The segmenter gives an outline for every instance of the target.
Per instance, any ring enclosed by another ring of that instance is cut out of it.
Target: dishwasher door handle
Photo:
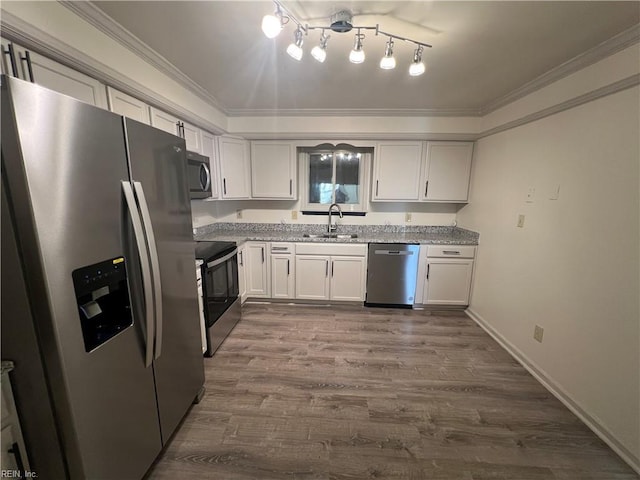
[[[375,249],[374,254],[379,255],[383,255],[404,256],[409,256],[414,254],[414,252],[413,251],[409,251],[387,250],[376,250]]]

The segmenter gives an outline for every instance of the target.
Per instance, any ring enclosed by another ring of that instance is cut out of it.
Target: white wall
[[[520,354],[554,387],[601,427],[636,465],[640,456],[640,385],[638,374],[640,363],[640,294],[639,173],[640,92],[637,86],[541,120],[479,140],[476,145],[470,203],[458,213],[459,225],[480,232],[481,243],[477,260],[470,312]],[[544,340],[541,345],[532,339],[536,323],[544,328]],[[529,187],[535,187],[534,203],[525,202]],[[518,214],[525,214],[525,228],[516,228]],[[550,200],[559,184],[560,190],[558,200]]]

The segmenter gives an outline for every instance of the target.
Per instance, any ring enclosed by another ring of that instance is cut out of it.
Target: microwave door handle
[[[207,163],[202,163],[200,164],[201,172],[205,172],[205,178],[206,178],[205,182],[202,182],[202,174],[200,177],[201,184],[202,188],[205,192],[209,190],[211,185],[211,176],[209,168],[206,164]]]
[[[153,302],[153,297],[151,285],[151,269],[146,248],[142,223],[139,214],[131,185],[128,181],[121,181],[122,187],[129,213],[132,222],[141,269],[143,285],[143,290],[145,310],[146,335],[145,340],[146,345],[145,360],[146,368],[151,365],[153,358],[154,335],[155,327],[154,317],[152,308]]]
[[[154,298],[156,327],[155,334],[155,351],[154,358],[159,358],[162,346],[163,321],[162,298],[162,291],[160,273],[160,266],[156,242],[148,206],[141,182],[133,182],[135,191],[140,207],[140,211],[146,235],[152,273],[154,292]]]
[[[207,262],[207,267],[210,268],[221,264],[232,258],[233,256],[237,254],[237,248],[233,248],[235,249],[228,254],[220,258],[214,260],[208,263]]]

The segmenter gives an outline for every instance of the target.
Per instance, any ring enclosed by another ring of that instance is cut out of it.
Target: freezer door
[[[204,368],[202,354],[196,279],[193,268],[195,260],[190,199],[188,185],[185,140],[160,130],[129,119],[125,119],[130,171],[144,218],[144,209],[148,209],[151,225],[145,225],[153,258],[154,240],[159,262],[161,292],[158,288],[155,292],[161,296],[161,304],[156,315],[157,326],[154,367],[159,414],[163,444],[167,441],[189,408],[204,382]]]
[[[161,449],[152,367],[145,368],[143,326],[140,318],[133,316],[133,323],[93,350],[85,345],[72,272],[82,267],[121,257],[127,221],[121,181],[129,179],[121,117],[27,82],[5,77],[2,83],[2,167],[24,270],[26,285],[57,421],[61,430],[60,439],[71,478],[141,478]],[[96,289],[96,303],[109,289]],[[98,311],[94,305],[89,317],[100,319]],[[39,476],[48,478],[47,473],[38,471]],[[135,259],[126,258],[126,263],[133,264]],[[2,297],[3,304],[13,299]]]

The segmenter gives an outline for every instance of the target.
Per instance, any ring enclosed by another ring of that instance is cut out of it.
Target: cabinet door
[[[218,199],[220,190],[218,153],[216,140],[215,136],[204,131],[202,131],[202,154],[209,158],[211,179],[211,198]]]
[[[330,276],[329,277],[330,260],[330,256],[310,255],[295,255],[295,291],[297,299],[322,300],[328,300],[329,296]]]
[[[93,78],[26,49],[13,43],[18,71],[18,77],[24,79],[84,102],[104,109],[108,107],[105,85]],[[27,54],[30,59],[33,76],[31,79],[28,69]]]
[[[247,242],[245,246],[246,261],[245,276],[247,296],[252,297],[266,298],[270,297],[269,281],[270,279],[269,273],[268,252],[267,243],[261,242]]]
[[[252,198],[296,199],[296,169],[295,148],[293,144],[284,142],[253,141],[251,145],[251,166]]]
[[[366,264],[364,257],[336,256],[331,257],[331,276],[330,299],[344,301],[364,301],[365,293]]]
[[[423,186],[422,199],[429,201],[467,202],[468,194],[473,147],[473,142],[428,142],[427,146],[425,176],[423,178]]]
[[[219,147],[219,151],[220,171],[222,183],[222,193],[221,197],[224,199],[243,199],[250,198],[250,171],[248,149],[248,142],[244,140],[230,137],[219,137],[218,141]]]
[[[178,118],[172,115],[157,109],[153,107],[150,107],[151,125],[164,131],[177,136],[180,136],[178,127],[180,122]]]
[[[238,268],[239,290],[239,295],[242,303],[244,303],[247,297],[247,290],[246,273],[247,269],[246,264],[246,247],[247,246],[243,245],[238,248]]]
[[[183,130],[183,134],[185,141],[187,150],[201,154],[203,154],[203,149],[202,134],[199,128],[185,122],[182,122]]]
[[[271,254],[271,294],[272,298],[277,298],[288,299],[295,298],[295,277],[294,273],[295,269],[293,264],[294,260],[292,255],[275,254]]]
[[[423,161],[423,142],[413,141],[406,142],[380,142],[375,146],[374,173],[372,191],[372,201],[418,201],[420,197],[420,184],[421,168]]]
[[[468,305],[473,266],[473,260],[469,259],[443,259],[428,258],[426,277],[424,285],[423,304],[446,305],[457,305],[464,306]]]
[[[149,125],[151,124],[150,119],[149,106],[145,103],[129,95],[108,86],[107,91],[109,110],[113,112]]]

